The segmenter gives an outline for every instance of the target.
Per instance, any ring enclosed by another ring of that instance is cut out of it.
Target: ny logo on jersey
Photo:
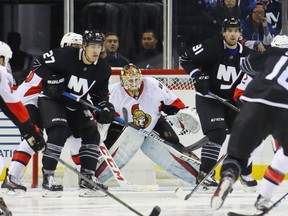
[[[221,84],[220,89],[230,89],[231,87],[237,79],[240,74],[241,74],[240,71],[237,73],[236,67],[232,66],[228,66],[221,64],[219,64],[217,75],[217,79],[225,81],[229,83],[230,84]],[[246,58],[241,57],[240,60],[240,64]]]
[[[82,93],[83,95],[87,93],[92,86],[93,86],[96,81],[93,81],[91,85],[89,87],[88,84],[88,80],[83,78],[80,78],[76,76],[72,75],[70,78],[68,85],[68,88],[73,90],[74,91],[78,93]]]

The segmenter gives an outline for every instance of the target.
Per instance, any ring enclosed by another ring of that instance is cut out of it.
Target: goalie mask
[[[81,47],[82,47],[82,35],[71,32],[68,33],[63,36],[61,41],[60,44],[61,47],[70,46],[76,45],[77,47],[77,45]]]
[[[121,71],[120,78],[122,86],[129,92],[132,97],[137,98],[139,95],[142,82],[142,73],[140,69],[136,66],[132,64],[130,64],[125,66],[124,66],[122,70]]]
[[[4,62],[3,66],[5,67],[9,66],[8,65],[9,60],[12,58],[12,52],[9,46],[10,45],[8,45],[5,43],[1,41],[0,42],[0,58],[3,59],[3,64]]]
[[[284,48],[288,48],[288,36],[284,35],[279,35],[275,36],[272,40],[271,45],[273,47]]]

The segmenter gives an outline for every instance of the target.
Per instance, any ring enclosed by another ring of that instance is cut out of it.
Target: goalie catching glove
[[[102,110],[100,111],[93,111],[94,117],[100,124],[107,124],[111,123],[114,119],[116,114],[113,104],[106,101],[102,101],[96,106]]]
[[[28,122],[23,123],[19,128],[22,136],[28,143],[32,149],[36,152],[42,150],[44,151],[46,148],[46,143],[43,137],[43,134],[41,130],[35,125],[30,121],[26,121]]]
[[[197,133],[200,129],[200,121],[197,113],[195,109],[188,107],[184,109],[180,109],[178,113],[175,115],[170,115],[165,117],[168,123],[172,126],[182,129],[181,133],[179,134],[180,136],[182,132],[190,133],[192,132],[193,134]]]

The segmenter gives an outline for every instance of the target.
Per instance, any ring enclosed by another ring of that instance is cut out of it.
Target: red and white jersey
[[[123,118],[123,113],[122,108],[125,107],[128,112],[128,121],[144,129],[149,132],[151,132],[155,126],[160,116],[161,102],[162,100],[165,105],[172,105],[177,107],[180,109],[185,108],[184,103],[171,91],[163,84],[154,78],[148,77],[143,77],[142,82],[140,93],[138,98],[136,99],[130,96],[129,92],[123,88],[120,82],[113,84],[109,86],[109,94],[110,92],[109,101],[114,105],[116,112],[119,113],[121,118]]]
[[[245,73],[241,81],[236,87],[234,93],[234,98],[233,96],[234,101],[237,101],[239,98],[241,96],[248,85],[252,80],[252,77],[251,77],[246,74]]]
[[[28,112],[15,93],[14,94],[12,89],[13,85],[13,79],[12,75],[8,72],[7,68],[0,65],[0,95],[9,109],[10,112],[22,123],[27,121],[29,117]]]
[[[30,104],[32,104],[36,106],[37,107],[38,96],[42,85],[42,78],[35,74],[33,70],[32,70],[23,83],[17,88],[16,93],[18,97],[25,105]]]

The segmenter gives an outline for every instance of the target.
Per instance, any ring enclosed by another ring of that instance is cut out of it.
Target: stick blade
[[[150,216],[156,216],[160,215],[161,211],[161,208],[159,206],[155,206],[152,211],[149,215]]]
[[[184,200],[186,200],[187,193],[185,193],[183,189],[179,187],[179,189],[178,187],[175,191],[175,195],[180,198]]]

